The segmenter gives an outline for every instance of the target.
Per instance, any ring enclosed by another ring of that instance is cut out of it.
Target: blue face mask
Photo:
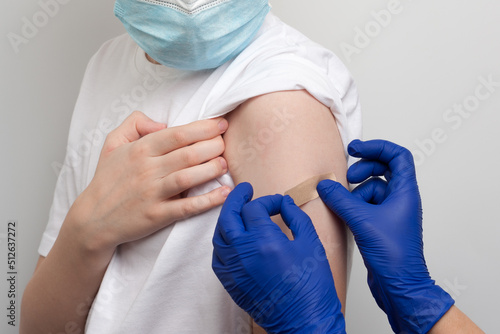
[[[235,57],[248,45],[260,28],[270,8],[268,0],[134,0],[116,0],[115,7],[115,14],[123,23],[128,33],[149,56],[163,65],[175,68],[189,70],[199,70],[216,68]]]

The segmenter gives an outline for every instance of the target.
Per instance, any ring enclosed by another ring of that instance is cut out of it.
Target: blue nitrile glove
[[[422,232],[422,207],[417,183],[413,158],[408,150],[390,142],[379,140],[363,142],[355,140],[348,147],[349,154],[362,159],[349,168],[347,175],[348,181],[352,183],[363,183],[350,193],[339,183],[327,180],[320,182],[317,188],[322,199],[349,227],[353,233],[368,272],[368,284],[378,305],[387,315],[395,333],[426,333],[449,309],[454,303],[453,299],[431,279],[424,258]],[[378,178],[369,178],[384,175],[388,182]]]
[[[316,333],[320,334],[345,333],[345,323],[341,310],[341,305],[335,290],[333,278],[324,249],[309,217],[295,205],[290,197],[278,195],[263,197],[250,202],[254,191],[249,183],[242,183],[235,188],[228,197],[222,209],[213,239],[214,250],[212,267],[221,282],[236,303],[243,309],[263,328],[269,333]],[[295,240],[290,240],[269,217],[280,213],[293,235]]]

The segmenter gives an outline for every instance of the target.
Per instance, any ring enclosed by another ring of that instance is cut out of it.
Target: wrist
[[[292,334],[346,334],[344,314],[341,311],[341,303],[331,303],[329,304],[319,304],[297,310],[296,317],[293,318],[293,323],[289,322],[287,326],[282,327],[274,331],[270,329],[269,333]]]
[[[333,334],[346,334],[345,325],[345,321],[342,313],[338,312],[340,314],[329,317],[320,320],[315,322],[311,322],[309,325],[305,325],[300,327],[293,328],[285,331],[281,330],[278,331],[266,330],[269,334]]]
[[[345,320],[343,315],[339,309],[338,313],[337,313],[329,317],[325,318],[320,321],[301,329],[296,332],[298,334],[340,334],[346,334],[345,325]]]
[[[453,298],[429,277],[420,279],[399,279],[393,280],[389,283],[375,279],[369,281],[371,291],[379,307],[386,313],[392,328],[395,333],[405,332],[410,333],[427,333],[432,327],[450,308],[454,303]]]
[[[117,246],[111,242],[106,240],[105,235],[90,217],[93,207],[88,198],[84,198],[83,194],[76,199],[69,211],[62,226],[58,239],[67,244],[68,248],[83,261],[91,262],[89,265],[100,267],[106,267],[111,259]]]

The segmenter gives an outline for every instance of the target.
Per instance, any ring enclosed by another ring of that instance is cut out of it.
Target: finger
[[[369,180],[356,187],[357,188],[352,191],[352,195],[359,198],[365,202],[372,204],[376,204],[377,205],[383,203],[387,196],[387,182],[379,178],[373,178]]]
[[[214,272],[219,279],[220,280],[222,276],[226,271],[226,267],[225,264],[220,257],[217,252],[219,247],[218,245],[214,243],[214,248],[212,256],[212,268]],[[215,236],[214,239],[215,241]]]
[[[339,183],[331,180],[322,180],[317,187],[318,193],[326,205],[349,226],[351,227],[351,224],[355,224],[358,211],[364,207],[362,206],[368,205],[353,195]]]
[[[163,167],[163,171],[166,175],[186,168],[195,166],[220,156],[224,152],[225,146],[222,138],[220,135],[212,139],[203,141],[202,141],[186,147],[181,148],[157,158],[157,162]]]
[[[227,163],[225,159],[221,157],[219,157],[206,163],[198,165],[175,172],[165,177],[161,180],[162,184],[161,196],[165,199],[168,199],[194,187],[205,183],[223,175],[227,172]]]
[[[168,175],[161,179],[161,191],[160,196],[166,200],[183,192],[217,178],[223,175],[227,172],[227,163],[225,159],[221,157],[218,157],[203,164],[192,167],[186,168]]]
[[[214,243],[213,241],[214,249],[212,255],[212,268],[214,272],[217,276],[224,266],[220,258],[217,254],[217,249],[218,245],[215,242],[215,234],[214,237]]]
[[[384,174],[384,176],[387,182],[390,182],[392,179],[392,174],[390,170],[387,170]]]
[[[234,255],[235,251],[236,250],[231,242],[226,242],[219,226],[216,227],[212,241],[213,249],[212,267],[215,271],[216,268],[220,269],[226,265]],[[213,266],[217,265],[217,267]]]
[[[170,201],[165,201],[160,207],[158,214],[164,220],[158,219],[158,221],[162,221],[164,226],[159,226],[162,228],[176,221],[182,220],[205,212],[223,204],[231,190],[229,188],[224,186],[213,190],[205,194],[197,196],[177,199]],[[168,217],[168,219],[164,218]]]
[[[113,150],[121,145],[135,141],[149,134],[162,130],[166,128],[166,124],[159,123],[154,121],[141,112],[135,111],[125,119],[119,127],[109,133],[106,139],[105,148],[108,150]]]
[[[347,174],[347,180],[351,183],[360,183],[373,176],[381,176],[385,174],[388,170],[388,166],[384,163],[377,161],[362,159],[354,164],[348,169]]]
[[[237,185],[227,198],[221,210],[218,220],[216,230],[216,234],[219,233],[222,238],[227,244],[231,244],[233,240],[245,232],[244,224],[241,217],[241,213],[243,206],[251,200],[253,195],[253,189],[250,183],[242,183]]]
[[[299,237],[309,236],[313,238],[318,238],[317,234],[313,224],[309,216],[296,205],[293,200],[290,196],[285,196],[282,202],[281,207],[281,215],[285,223],[290,229],[292,232],[294,239],[301,238]]]
[[[281,204],[283,196],[281,195],[271,195],[269,196],[265,196],[252,201],[245,205],[242,210],[241,213],[245,227],[247,231],[258,230],[265,227],[266,223],[271,223],[267,226],[273,229],[275,227],[282,233],[278,226],[269,218],[280,213]]]
[[[349,154],[355,157],[378,161],[387,164],[391,173],[392,178],[397,177],[415,177],[415,168],[412,154],[405,148],[388,141],[382,140],[374,140],[363,142],[359,140],[355,140],[349,144],[348,149]]]
[[[191,123],[187,125],[169,128],[163,130],[147,136],[143,140],[144,144],[150,151],[152,156],[159,156],[175,150],[198,142],[214,138],[225,132],[228,126],[228,122],[222,118],[215,118],[217,119],[203,120]]]

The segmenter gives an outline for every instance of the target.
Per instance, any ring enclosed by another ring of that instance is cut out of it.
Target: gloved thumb
[[[352,194],[340,183],[330,180],[323,180],[318,184],[317,189],[319,196],[330,209],[348,225],[352,222],[356,220],[356,215],[363,210],[359,210],[365,203],[363,202]]]
[[[308,235],[314,238],[318,238],[316,231],[312,222],[309,216],[296,205],[293,200],[290,196],[285,196],[281,204],[281,215],[285,223],[292,232],[295,239]]]

